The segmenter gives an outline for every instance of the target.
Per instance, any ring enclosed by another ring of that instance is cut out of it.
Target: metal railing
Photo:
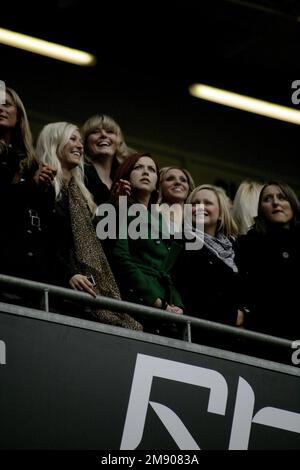
[[[245,339],[253,343],[258,343],[265,347],[271,346],[278,348],[283,348],[292,351],[292,341],[249,330],[210,321],[186,315],[180,315],[167,312],[163,310],[112,298],[101,296],[94,298],[88,294],[70,289],[52,285],[0,274],[0,291],[7,293],[9,292],[18,293],[26,291],[31,292],[40,293],[43,299],[40,306],[41,311],[51,312],[50,306],[51,298],[59,298],[98,309],[96,308],[105,308],[115,312],[126,312],[133,315],[137,318],[145,316],[186,326],[185,331],[185,341],[192,342],[192,332],[194,328],[223,334],[230,337]]]

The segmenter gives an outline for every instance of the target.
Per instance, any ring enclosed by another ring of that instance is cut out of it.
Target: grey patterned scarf
[[[226,264],[235,272],[238,272],[238,269],[235,263],[234,259],[235,255],[231,241],[228,237],[221,233],[219,233],[214,237],[204,232],[204,243],[206,247]]]
[[[222,233],[219,233],[214,237],[204,232],[203,233],[203,229],[196,228],[192,225],[190,220],[187,218],[184,223],[185,223],[185,234],[191,235],[192,234],[194,238],[198,240],[199,250],[205,245],[213,254],[219,258],[226,264],[235,272],[239,272],[234,260],[235,254],[233,248],[231,239],[226,236]]]

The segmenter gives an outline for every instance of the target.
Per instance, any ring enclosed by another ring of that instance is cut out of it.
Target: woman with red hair
[[[170,239],[163,239],[161,221],[156,216],[155,210],[158,195],[159,173],[157,164],[150,153],[139,153],[129,156],[123,164],[118,168],[114,183],[119,185],[123,182],[130,182],[130,187],[127,193],[128,212],[121,215],[122,224],[119,228],[124,235],[124,225],[126,230],[126,237],[117,239],[112,249],[111,256],[111,262],[124,299],[154,307],[178,314],[183,314],[183,306],[180,296],[174,286],[170,273],[171,269],[174,264],[181,249],[180,245]],[[114,202],[117,207],[123,210],[116,195]],[[154,236],[153,224],[157,224],[158,230]],[[139,224],[135,224],[137,220],[132,214],[139,214],[138,219]],[[140,228],[139,232],[133,228]]]

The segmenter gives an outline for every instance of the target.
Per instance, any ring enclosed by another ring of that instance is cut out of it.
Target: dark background
[[[12,1],[0,7],[0,26],[94,53],[98,59],[96,67],[80,67],[0,45],[1,63],[0,78],[19,92],[27,108],[35,138],[43,125],[50,121],[65,120],[81,124],[94,113],[109,113],[120,123],[129,144],[138,150],[150,150],[157,156],[161,164],[180,164],[190,169],[197,183],[213,182],[223,183],[232,194],[243,178],[261,179],[279,178],[288,182],[300,193],[298,145],[299,126],[225,107],[194,98],[188,94],[188,86],[197,81],[298,109],[291,101],[292,82],[300,77],[300,4],[299,0],[271,1],[240,1],[224,0],[168,2],[164,1],[116,2],[81,0],[52,1],[19,3]]]

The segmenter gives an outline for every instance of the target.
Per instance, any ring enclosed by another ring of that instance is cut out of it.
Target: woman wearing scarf
[[[230,214],[228,199],[223,189],[212,185],[202,185],[195,188],[187,199],[187,204],[192,204],[192,224],[185,218],[185,235],[189,230],[198,240],[199,249],[184,249],[175,267],[176,285],[182,297],[186,314],[213,321],[231,325],[239,325],[242,320],[242,312],[238,313],[238,305],[237,296],[238,270],[235,262],[234,239],[237,232],[236,226]],[[197,223],[196,214],[198,210],[202,219],[202,224]]]
[[[64,122],[47,124],[40,133],[37,143],[37,153],[41,161],[47,164],[57,172],[53,184],[55,195],[55,202],[51,219],[49,223],[49,246],[51,269],[50,282],[88,293],[94,297],[98,294],[120,300],[119,290],[99,240],[97,238],[92,222],[96,207],[91,195],[84,184],[83,163],[83,142],[78,129],[75,125]],[[133,329],[141,329],[141,325],[125,313],[116,313],[106,310],[98,310],[91,313],[101,322]]]

